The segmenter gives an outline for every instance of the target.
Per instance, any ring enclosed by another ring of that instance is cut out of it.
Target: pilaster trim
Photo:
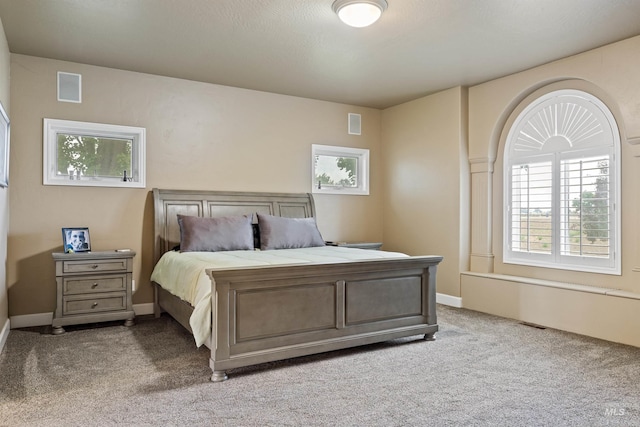
[[[495,159],[485,158],[471,158],[469,160],[471,173],[480,173],[487,172],[492,173],[494,169],[494,165]]]
[[[494,259],[494,254],[490,253],[472,253],[474,252],[470,253],[470,256],[475,257],[481,257]]]

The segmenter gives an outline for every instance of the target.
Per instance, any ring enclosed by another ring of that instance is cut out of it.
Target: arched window
[[[621,274],[619,195],[620,180],[619,161],[620,140],[618,128],[612,113],[601,100],[586,92],[568,89],[550,92],[538,98],[525,107],[515,120],[507,136],[504,155],[505,200],[504,263],[519,264],[612,274]]]

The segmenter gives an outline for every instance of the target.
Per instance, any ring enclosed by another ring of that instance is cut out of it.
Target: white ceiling
[[[369,28],[357,29],[344,25],[331,10],[332,0],[0,0],[0,15],[11,52],[271,92],[378,108],[388,107],[454,86],[476,84],[640,34],[640,0],[388,0],[389,7],[378,22]]]

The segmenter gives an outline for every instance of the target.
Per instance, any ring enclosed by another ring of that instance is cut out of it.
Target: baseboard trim
[[[462,302],[462,298],[453,296],[447,294],[437,293],[436,296],[436,302],[439,304],[450,306],[457,308],[461,308],[463,307]]]
[[[6,319],[6,321],[1,331],[0,332],[0,353],[2,353],[3,349],[8,337],[10,330],[10,326],[11,324],[10,319]]]
[[[53,312],[47,313],[40,313],[25,315],[10,316],[10,325],[12,329],[50,325],[51,325],[53,318]],[[154,313],[154,303],[144,303],[142,304],[134,304],[133,307],[136,316],[148,315]],[[7,323],[9,325],[9,319]]]

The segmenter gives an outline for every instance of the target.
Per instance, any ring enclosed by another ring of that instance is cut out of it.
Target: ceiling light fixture
[[[336,0],[332,6],[333,11],[337,14],[342,21],[348,25],[359,28],[369,26],[378,20],[383,12],[388,6],[386,0]]]

